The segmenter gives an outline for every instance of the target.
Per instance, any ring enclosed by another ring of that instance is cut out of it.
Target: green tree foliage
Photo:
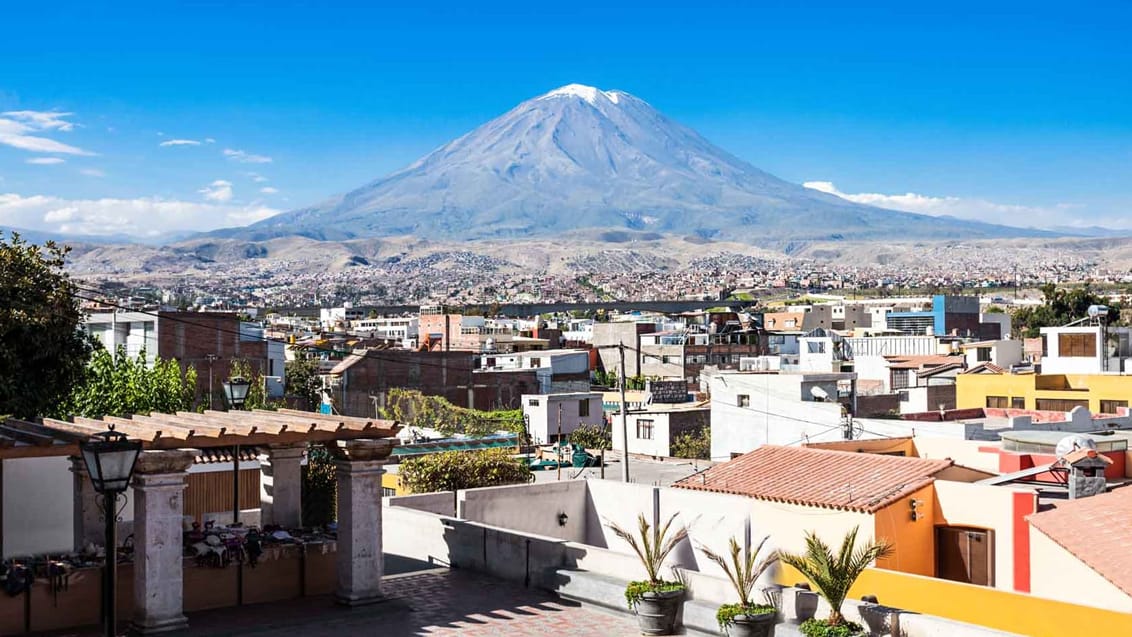
[[[302,497],[302,522],[304,527],[313,527],[324,526],[336,520],[337,512],[337,485],[335,469],[330,451],[323,445],[312,445],[308,452],[308,462],[303,468]]]
[[[321,402],[321,396],[322,382],[318,374],[319,363],[317,358],[299,354],[295,359],[285,364],[285,390],[289,395],[301,397],[306,400],[309,409],[314,411]]]
[[[689,432],[683,433],[675,437],[670,446],[670,452],[673,457],[706,460],[710,460],[711,444],[710,427],[705,426]]]
[[[197,380],[195,369],[190,366],[184,373],[176,360],[158,358],[152,367],[147,366],[144,349],[135,359],[127,356],[125,348],[120,346],[114,355],[100,347],[94,353],[84,372],[81,382],[75,386],[69,397],[54,410],[57,416],[81,416],[90,418],[154,413],[173,413],[192,409]]]
[[[845,535],[840,550],[836,553],[812,531],[806,533],[806,551],[800,554],[780,553],[779,558],[781,562],[794,568],[807,578],[819,594],[826,599],[831,609],[827,624],[837,626],[845,621],[841,613],[841,607],[851,588],[863,571],[876,560],[891,555],[893,547],[884,541],[867,541],[856,547],[858,527],[854,528]]]
[[[581,446],[586,449],[611,449],[611,433],[607,427],[601,425],[582,424],[569,435],[570,442]]]
[[[267,409],[273,409],[275,405],[269,405],[266,396],[265,381],[261,373],[247,361],[243,359],[232,359],[230,366],[230,379],[239,377],[248,380],[250,384],[243,408],[244,410]]]
[[[481,451],[462,452],[456,451],[429,454],[407,459],[401,462],[399,472],[402,485],[413,493],[422,493],[526,483],[534,479],[527,461],[513,457],[507,449],[490,449]]]
[[[593,373],[593,380],[594,384],[607,387],[618,387],[620,383],[619,373],[615,372],[608,372],[596,369]],[[647,382],[649,378],[638,374],[638,375],[627,377],[625,386],[627,390],[645,390]]]
[[[82,314],[74,285],[63,269],[68,249],[47,241],[42,247],[23,242],[15,232],[8,241],[0,232],[0,414],[8,414],[23,418],[34,418],[51,412],[81,379],[92,349],[90,342],[81,332]]]
[[[1120,315],[1120,304],[1111,302],[1105,297],[1094,292],[1089,285],[1071,289],[1060,288],[1053,284],[1046,284],[1040,288],[1043,294],[1043,301],[1041,305],[1019,309],[1012,316],[1015,333],[1023,337],[1033,338],[1040,335],[1040,328],[1063,325],[1078,319],[1086,318],[1089,305],[1106,305],[1110,307],[1109,320],[1115,323]]]
[[[521,410],[500,410],[488,412],[456,406],[440,396],[427,395],[415,390],[395,388],[387,394],[385,407],[381,411],[381,417],[399,421],[405,426],[436,429],[445,435],[461,433],[471,436],[481,436],[501,431],[524,434],[524,428]]]

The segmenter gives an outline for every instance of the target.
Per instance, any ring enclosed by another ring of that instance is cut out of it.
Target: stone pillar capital
[[[174,474],[185,473],[193,463],[194,459],[202,453],[196,449],[175,449],[173,450],[151,450],[143,451],[139,454],[135,468],[135,477],[143,475]]]
[[[300,458],[304,455],[308,448],[307,443],[291,443],[289,444],[271,445],[267,447],[266,452],[267,457],[271,460],[290,458]]]
[[[395,438],[382,438],[378,439],[362,439],[343,441],[338,441],[336,445],[328,447],[339,462],[372,462],[377,461],[384,462],[391,454],[394,448],[400,441]]]

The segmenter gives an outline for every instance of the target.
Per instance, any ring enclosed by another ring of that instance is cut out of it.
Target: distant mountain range
[[[205,233],[208,237],[258,241],[297,235],[326,241],[409,235],[438,240],[462,240],[541,237],[582,230],[604,230],[619,238],[627,231],[766,244],[803,240],[939,239],[1055,236],[1060,233],[888,210],[854,203],[779,179],[730,154],[628,93],[571,84],[527,101],[399,171],[317,205],[284,213],[251,225]]]

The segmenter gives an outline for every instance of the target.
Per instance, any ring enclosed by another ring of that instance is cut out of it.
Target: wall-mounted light
[[[569,517],[565,512],[560,512],[557,516],[559,526],[564,526],[567,524]]]
[[[911,521],[916,521],[923,517],[924,513],[920,510],[924,503],[922,500],[913,499],[909,499],[910,513]]]

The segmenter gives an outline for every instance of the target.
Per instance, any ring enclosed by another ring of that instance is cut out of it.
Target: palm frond
[[[830,623],[839,623],[842,618],[840,609],[854,583],[864,571],[876,560],[891,554],[893,546],[883,541],[871,541],[858,547],[857,538],[859,527],[855,527],[844,536],[839,550],[836,554],[814,532],[806,532],[806,551],[800,554],[779,553],[779,560],[794,568],[810,581],[816,590],[831,605]]]
[[[666,558],[679,543],[688,538],[688,528],[681,526],[672,531],[672,523],[678,514],[674,514],[662,525],[652,526],[643,514],[639,514],[636,534],[615,523],[607,523],[607,527],[611,529],[615,535],[630,545],[644,566],[649,582],[655,583],[660,581],[659,573]]]

